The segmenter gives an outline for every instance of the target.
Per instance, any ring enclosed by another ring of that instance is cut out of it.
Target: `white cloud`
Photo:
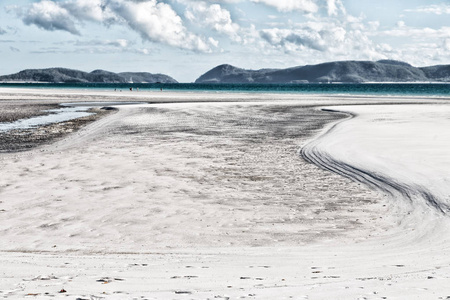
[[[290,51],[295,51],[297,47],[300,50],[305,47],[320,51],[325,51],[328,47],[319,33],[306,29],[300,29],[294,30],[286,29],[272,28],[270,29],[261,30],[260,34],[263,39],[273,46],[280,48],[284,48]]]
[[[217,3],[236,3],[248,1],[246,0],[205,0],[206,2]],[[183,2],[187,0],[175,0],[178,1]],[[193,0],[188,0],[191,1]]]
[[[382,53],[390,53],[394,52],[394,48],[388,44],[383,43],[378,45],[377,44],[376,49]]]
[[[260,3],[276,8],[278,11],[283,12],[299,11],[307,14],[312,13],[317,13],[322,7],[326,7],[327,12],[329,16],[335,16],[339,14],[339,12],[346,13],[345,8],[341,0],[249,0],[255,3]]]
[[[329,16],[334,15],[338,14],[337,13],[337,6],[335,0],[327,0],[327,6],[328,14]]]
[[[125,39],[109,40],[102,40],[94,39],[96,40],[81,41],[77,41],[75,42],[75,46],[109,46],[119,48],[125,48],[129,46],[130,42],[129,41]]]
[[[369,28],[374,29],[378,28],[380,22],[374,22],[370,24],[364,24],[364,16],[355,17],[348,14],[341,0],[315,0],[307,2],[311,5],[308,10],[303,9],[303,12],[315,12],[323,8],[327,9],[322,14],[318,13],[308,19],[312,21],[302,23],[286,22],[259,31],[261,38],[266,41],[266,45],[270,46],[274,50],[281,51],[290,55],[307,56],[314,61],[313,57],[319,56],[324,60],[330,60],[348,57],[355,59],[362,58],[368,59],[377,58],[385,58],[378,53],[374,44],[365,33]],[[288,4],[287,1],[272,2],[282,5]],[[295,1],[296,5],[305,4],[301,1]]]
[[[119,47],[126,48],[129,44],[129,42],[127,40],[123,39],[117,39],[117,40],[109,42],[110,45],[113,45]]]
[[[371,21],[367,23],[368,27],[368,30],[374,31],[378,30],[380,26],[380,22],[378,21]]]
[[[338,23],[330,24],[326,22],[309,22],[302,24],[298,24],[293,28],[287,29],[273,28],[261,30],[260,33],[261,37],[271,45],[282,50],[284,48],[290,51],[295,51],[307,49],[310,49],[323,52],[328,51],[334,51],[342,47],[347,43],[349,43],[347,30]]]
[[[403,21],[399,21],[396,23],[397,27],[402,28],[406,27],[406,23]]]
[[[387,56],[391,59],[405,61],[413,65],[418,66],[428,66],[437,64],[441,63],[447,63],[446,61],[442,61],[442,57],[448,57],[450,51],[442,47],[442,43],[424,42],[426,43],[415,43],[407,44],[402,47],[397,47],[386,53]]]
[[[148,49],[144,48],[140,49],[137,49],[136,52],[137,53],[141,54],[146,55],[150,54],[150,51]]]
[[[387,36],[396,37],[405,37],[410,40],[426,40],[430,41],[432,39],[441,39],[450,38],[450,27],[442,27],[438,29],[428,28],[429,27],[422,28],[418,28],[406,26],[404,23],[400,23],[398,27],[392,29],[381,31],[371,32],[367,33],[370,35],[383,37]]]
[[[326,0],[327,4],[327,11],[329,16],[334,16],[338,15],[339,12],[341,12],[345,14],[346,12],[345,8],[341,0]]]
[[[395,38],[394,45],[382,44],[377,47],[378,52],[385,55],[391,59],[406,61],[414,65],[421,66],[433,64],[437,62],[448,63],[442,60],[449,56],[450,52],[450,27],[442,27],[437,29],[429,28],[419,28],[411,27],[401,22],[396,27],[387,30],[377,31],[368,31],[367,35],[372,36],[378,39]]]
[[[155,0],[143,1],[119,1],[115,0],[112,7],[114,12],[124,20],[130,27],[141,35],[143,39],[151,41],[164,43],[175,47],[204,52],[211,52],[211,45],[203,39],[196,35],[189,32],[183,24],[181,17],[172,9],[170,5]]]
[[[365,24],[361,18],[352,18],[350,23],[348,16],[343,14],[341,20],[329,18],[324,18],[304,23],[294,24],[289,28],[272,28],[260,30],[260,35],[266,42],[265,49],[281,52],[292,57],[297,59],[301,58],[309,63],[313,63],[336,60],[358,59],[369,60],[376,60],[388,58],[388,53],[389,45],[384,45],[381,47],[372,41],[366,33],[373,28],[379,26],[379,23],[369,24]]]
[[[421,6],[417,8],[413,9],[406,9],[405,11],[409,12],[428,13],[440,15],[446,14],[450,14],[450,5],[444,4],[440,4],[442,5],[437,5]]]
[[[318,5],[312,0],[250,0],[253,2],[258,3],[262,3],[266,5],[274,7],[281,12],[298,11],[309,13],[316,13],[319,9]]]
[[[216,43],[188,31],[181,18],[172,8],[169,4],[155,0],[74,0],[58,1],[42,0],[31,5],[29,9],[21,15],[25,24],[29,25],[33,24],[43,29],[51,31],[56,30],[66,31],[77,35],[81,35],[76,25],[81,22],[88,21],[108,25],[114,24],[127,25],[133,30],[140,34],[143,39],[148,41],[165,44],[182,49],[204,52],[211,52]],[[226,11],[216,4],[211,6],[205,14],[211,14],[211,22],[215,22],[216,30],[230,34],[235,29]]]
[[[231,18],[231,15],[229,11],[223,8],[218,4],[214,4],[210,5],[204,2],[192,2],[188,4],[188,8],[185,14],[186,18],[192,22],[199,23],[215,30],[216,31],[227,35],[231,38],[236,41],[241,41],[241,37],[237,34],[240,28],[238,24],[234,23]]]
[[[443,43],[443,49],[448,50],[446,51],[450,51],[450,38],[448,38],[444,40]]]
[[[33,24],[40,28],[51,31],[60,30],[67,31],[78,36],[79,32],[76,28],[75,24],[71,15],[66,9],[61,7],[56,3],[52,1],[47,0],[43,0],[37,3],[33,3],[23,18],[24,23],[28,25]]]
[[[66,2],[61,2],[61,6],[68,10],[74,17],[80,20],[92,21],[103,22],[107,22],[116,19],[110,9],[108,8],[106,0],[71,0]]]
[[[213,38],[211,36],[208,40],[210,44],[211,44],[216,47],[220,46],[219,45],[219,42]]]

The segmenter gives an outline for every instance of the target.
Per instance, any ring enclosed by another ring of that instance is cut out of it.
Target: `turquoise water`
[[[139,102],[83,102],[81,103],[68,103],[60,104],[61,108],[46,110],[48,114],[40,116],[28,118],[29,119],[21,119],[14,122],[8,122],[0,123],[0,133],[18,129],[33,129],[41,126],[63,122],[92,115],[95,114],[87,111],[91,108],[94,107],[113,106],[122,105],[139,104]]]
[[[12,122],[0,123],[0,132],[18,129],[23,129],[36,128],[40,126],[56,123],[63,122],[87,116],[94,115],[86,111],[91,107],[62,107],[64,108],[47,110],[49,114],[41,116],[33,117],[26,119],[22,119]]]
[[[417,83],[399,84],[317,84],[199,84],[189,83],[167,84],[158,83],[152,84],[117,84],[85,83],[35,83],[31,84],[15,83],[0,83],[0,88],[5,87],[36,88],[77,89],[112,90],[129,90],[130,86],[134,90],[138,88],[143,91],[153,90],[188,91],[243,92],[301,93],[320,94],[355,94],[396,95],[427,95],[450,96],[450,84],[431,84],[426,83],[422,84]]]

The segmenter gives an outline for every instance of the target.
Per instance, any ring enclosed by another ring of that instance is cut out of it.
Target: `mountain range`
[[[407,63],[393,60],[381,60],[376,62],[370,61],[347,61],[331,62],[314,65],[301,66],[284,69],[271,69],[249,70],[239,68],[226,64],[220,65],[212,69],[201,76],[194,82],[199,83],[330,83],[334,82],[339,83],[387,82],[450,82],[450,65],[444,65],[425,67],[420,68],[414,67]]]
[[[331,62],[314,65],[299,66],[285,69],[271,69],[249,70],[240,68],[227,64],[217,66],[199,77],[194,83],[326,83],[401,82],[450,82],[450,65],[441,65],[426,67],[415,67],[405,62],[390,60],[382,60],[378,61],[343,61]],[[115,73],[103,70],[96,70],[89,73],[77,70],[62,68],[50,68],[46,69],[27,69],[15,74],[0,76],[0,82],[40,82],[63,83],[177,83],[177,81],[168,75],[143,72],[129,72]]]
[[[155,74],[144,72],[131,72],[115,73],[103,70],[95,70],[89,73],[77,70],[62,68],[50,68],[46,69],[27,69],[15,74],[0,76],[0,81],[9,82],[40,82],[63,83],[154,83],[158,82],[165,83],[177,83],[177,81],[168,75],[160,74]]]

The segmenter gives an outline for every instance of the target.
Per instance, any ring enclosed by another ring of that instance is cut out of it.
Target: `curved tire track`
[[[414,207],[415,205],[424,204],[441,214],[448,214],[450,211],[450,206],[444,203],[430,191],[425,187],[418,185],[409,185],[394,179],[386,174],[381,174],[369,169],[362,169],[334,158],[332,153],[322,150],[320,146],[324,139],[328,135],[333,134],[334,129],[342,123],[357,116],[349,113],[349,117],[336,123],[328,130],[323,134],[300,149],[299,153],[305,160],[322,168],[364,184],[373,189],[376,189],[396,199],[401,197]],[[342,113],[342,111],[323,109],[325,111]]]

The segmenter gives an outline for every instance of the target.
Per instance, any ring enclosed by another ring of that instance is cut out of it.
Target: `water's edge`
[[[239,92],[258,93],[262,92],[279,93],[293,93],[312,94],[316,93],[327,94],[348,94],[353,95],[357,94],[374,95],[425,95],[450,96],[450,83],[390,83],[334,84],[260,84],[256,83],[248,84],[233,84],[229,83],[213,84],[176,83],[129,83],[125,84],[103,83],[0,83],[0,87],[49,89],[70,89],[93,90],[103,90],[114,91],[118,93],[122,91],[160,91],[169,90],[174,91],[219,92]]]

